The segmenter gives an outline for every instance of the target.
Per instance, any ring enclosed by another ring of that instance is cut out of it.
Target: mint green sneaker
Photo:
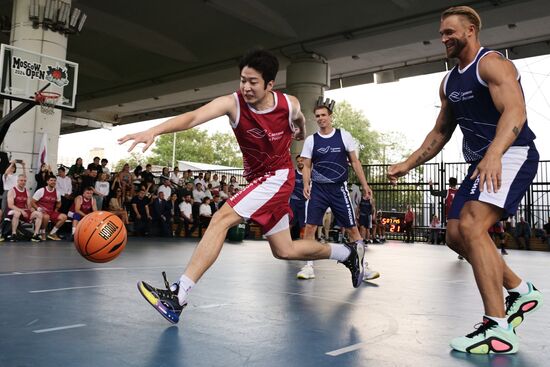
[[[474,354],[487,354],[491,353],[502,354],[509,354],[516,353],[519,348],[519,343],[518,338],[514,331],[513,327],[509,325],[508,329],[501,328],[495,321],[484,317],[482,323],[477,327],[475,331],[465,336],[456,338],[451,341],[450,346],[457,351]]]
[[[512,325],[515,329],[522,323],[526,315],[538,309],[543,303],[543,294],[535,288],[532,283],[528,282],[529,292],[521,295],[516,292],[510,292],[505,301],[506,307],[506,315],[508,323]]]

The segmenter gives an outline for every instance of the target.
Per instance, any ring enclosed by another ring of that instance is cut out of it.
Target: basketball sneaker
[[[38,234],[34,234],[31,238],[31,241],[34,242],[40,242],[42,241],[39,235]]]
[[[315,277],[313,266],[309,265],[305,265],[297,274],[297,278],[306,280],[309,279],[314,279]]]
[[[491,353],[506,354],[517,353],[519,346],[518,338],[514,331],[514,328],[510,324],[507,329],[501,327],[493,320],[484,317],[482,323],[477,327],[475,331],[465,336],[456,338],[451,341],[450,346],[457,351],[474,354],[487,354]]]
[[[180,315],[184,307],[188,304],[180,305],[178,299],[178,293],[179,287],[176,282],[175,290],[171,290],[170,284],[167,281],[165,272],[162,273],[166,289],[162,289],[156,288],[142,281],[138,282],[137,285],[139,291],[142,295],[163,317],[171,323],[174,324],[178,323]]]
[[[376,279],[380,277],[380,273],[377,271],[372,270],[368,267],[368,263],[365,262],[364,266],[364,270],[363,281],[368,281]]]
[[[510,292],[505,301],[506,307],[506,314],[507,320],[515,329],[523,322],[525,315],[537,310],[543,303],[543,298],[542,293],[535,288],[532,283],[528,282],[529,292],[522,294],[515,292]]]
[[[56,234],[48,233],[47,238],[54,241],[61,241],[61,238]]]
[[[364,271],[363,267],[364,249],[363,245],[357,247],[356,243],[352,242],[343,244],[350,250],[350,254],[346,260],[340,262],[344,265],[350,270],[352,278],[352,283],[354,288],[358,288],[363,278]]]

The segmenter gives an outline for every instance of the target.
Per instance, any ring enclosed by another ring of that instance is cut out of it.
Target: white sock
[[[509,293],[512,292],[516,292],[520,294],[520,295],[525,294],[529,292],[529,287],[527,283],[523,279],[520,284],[515,288],[507,290]]]
[[[504,329],[508,329],[509,325],[507,318],[499,318],[485,315],[483,316],[494,321],[502,328]]]
[[[55,234],[57,232],[58,228],[56,227],[54,227],[50,232],[50,234]]]
[[[179,281],[179,285],[178,300],[180,305],[184,305],[186,303],[186,299],[188,294],[195,284],[192,280],[183,274],[182,275]]]
[[[330,257],[329,258],[334,260],[343,261],[347,260],[350,254],[350,250],[345,246],[342,244],[338,244],[330,243],[331,251]]]
[[[72,227],[72,235],[74,235],[76,228],[77,227]]]
[[[306,264],[306,266],[309,266],[313,267],[313,261],[307,261]]]

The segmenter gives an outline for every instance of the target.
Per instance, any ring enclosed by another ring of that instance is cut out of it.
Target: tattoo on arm
[[[520,131],[518,128],[519,127],[513,127],[512,131],[515,135],[517,137],[519,135]]]

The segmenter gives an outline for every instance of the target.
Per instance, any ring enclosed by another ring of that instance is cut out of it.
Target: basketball
[[[74,236],[74,243],[77,250],[83,257],[92,262],[101,263],[110,261],[114,259],[121,253],[125,246],[127,241],[127,231],[121,219],[112,213],[104,211],[96,211],[85,216],[77,225]]]

